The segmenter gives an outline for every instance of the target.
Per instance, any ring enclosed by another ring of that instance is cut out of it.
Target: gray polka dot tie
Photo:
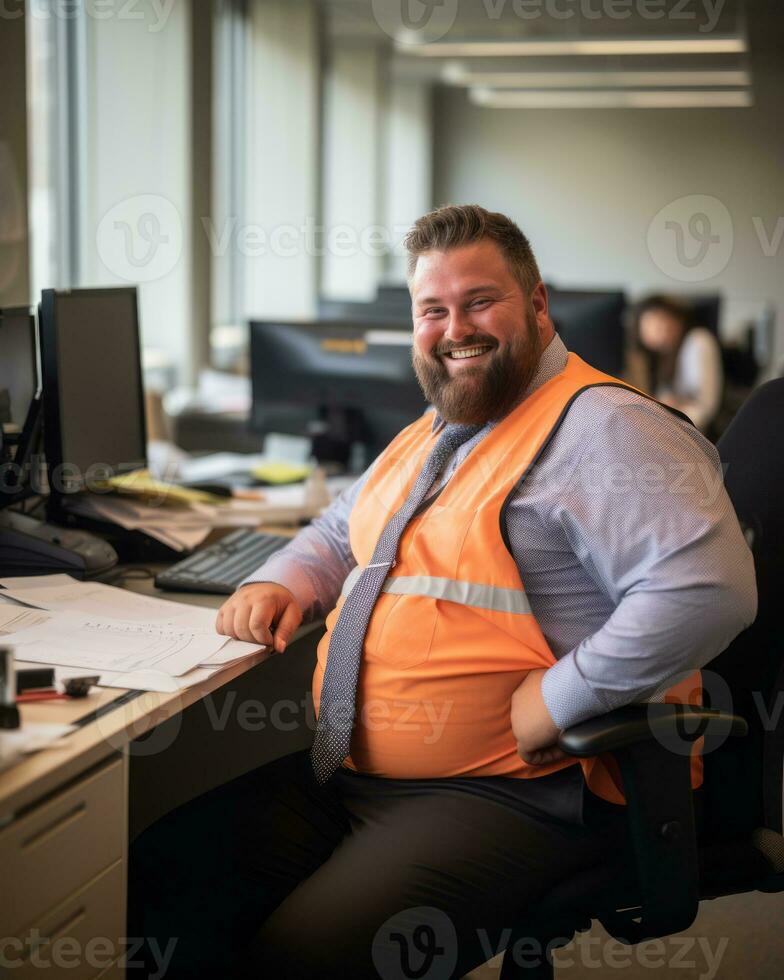
[[[355,713],[355,703],[358,672],[365,636],[374,605],[395,559],[400,538],[408,523],[425,498],[445,463],[456,449],[479,431],[479,426],[451,424],[446,426],[425,464],[403,506],[393,515],[380,535],[371,559],[347,596],[332,633],[320,697],[319,714],[315,738],[309,755],[318,784],[325,784],[339,767],[349,752]]]

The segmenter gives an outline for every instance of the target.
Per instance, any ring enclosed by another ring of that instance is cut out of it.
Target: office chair
[[[597,919],[620,943],[633,944],[687,929],[696,918],[699,901],[752,891],[775,892],[784,890],[784,838],[782,834],[782,764],[784,756],[784,719],[777,716],[784,693],[784,629],[779,618],[784,569],[784,378],[764,384],[751,395],[718,443],[728,492],[753,551],[760,604],[755,622],[704,670],[705,707],[666,704],[630,705],[563,731],[558,745],[571,756],[586,757],[607,753],[617,762],[623,780],[633,860],[589,869],[547,893],[533,919],[521,924],[508,943],[500,980],[552,980],[553,970],[549,949],[563,946]],[[687,752],[682,747],[704,737],[703,822],[697,838]],[[515,942],[535,939],[547,953],[538,964],[515,962]]]

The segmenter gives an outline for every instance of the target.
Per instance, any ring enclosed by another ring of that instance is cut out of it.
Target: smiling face
[[[434,249],[419,256],[411,283],[414,325],[413,366],[426,397],[446,421],[479,424],[502,417],[519,403],[536,369],[542,351],[554,334],[548,314],[545,286],[541,283],[527,296],[498,245],[489,238],[477,242],[443,251]]]

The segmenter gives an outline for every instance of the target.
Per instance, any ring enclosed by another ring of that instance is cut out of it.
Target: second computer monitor
[[[253,391],[253,427],[258,431],[310,436],[314,441],[317,458],[322,451],[326,461],[348,464],[350,445],[359,443],[364,447],[364,462],[370,462],[400,430],[420,416],[427,406],[411,364],[411,332],[397,326],[389,327],[342,322],[291,323],[256,321],[251,323],[251,368]]]
[[[9,420],[20,429],[24,424],[29,408],[38,383],[37,374],[34,320],[31,310],[26,307],[0,309],[0,391],[7,392]]]
[[[622,291],[559,290],[548,286],[549,312],[555,327],[568,349],[581,357],[595,368],[613,375],[621,374],[624,369],[625,339],[624,318],[626,298]]]
[[[108,288],[104,289],[43,290],[39,325],[44,415],[44,443],[50,477],[57,476],[55,492],[70,492],[83,489],[89,480],[146,467],[146,440],[136,288]]]

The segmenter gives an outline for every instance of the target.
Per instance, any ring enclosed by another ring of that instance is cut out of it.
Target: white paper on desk
[[[225,644],[226,638],[215,633],[192,633],[180,627],[84,616],[74,613],[57,612],[52,614],[48,621],[12,634],[13,643],[21,659],[47,664],[81,667],[96,673],[106,670],[123,671],[154,669],[178,676],[202,663]]]
[[[228,638],[215,633],[216,611],[212,609],[139,594],[101,583],[76,581],[68,575],[38,576],[32,586],[26,577],[0,579],[0,585],[5,587],[5,601],[0,604],[0,633],[18,631],[44,620],[39,611],[68,612],[85,616],[162,626],[171,626],[208,637],[219,646],[197,666],[228,665],[264,649],[263,645]],[[16,605],[20,600],[25,606]]]
[[[175,625],[193,632],[215,633],[216,610],[145,595],[97,582],[82,582],[65,575],[38,576],[35,586],[29,586],[27,578],[0,578],[0,586],[6,590],[0,594],[40,609],[77,613],[90,616],[162,625]]]
[[[178,551],[191,550],[199,545],[210,532],[212,525],[205,522],[187,506],[153,505],[128,498],[121,498],[117,496],[105,497],[94,495],[90,497],[78,498],[69,503],[69,508],[75,513],[103,520],[117,525],[127,530],[139,530]]]
[[[200,665],[207,667],[218,664],[227,665],[235,662],[260,651],[269,649],[264,645],[233,639],[229,639],[223,646]]]
[[[144,670],[127,672],[111,671],[100,671],[97,687],[130,689],[166,693],[176,693],[208,679],[227,667],[227,664],[218,664],[205,667],[199,666],[177,677],[158,670]],[[55,684],[59,685],[72,677],[84,676],[85,670],[73,667],[54,666]],[[16,670],[39,667],[39,664],[15,659]]]
[[[0,608],[0,636],[11,634],[46,621],[50,618],[47,612],[42,610],[29,608],[25,606],[8,603],[1,603]]]
[[[177,677],[168,674],[157,670],[141,670],[126,672],[106,671],[101,673],[100,677],[99,686],[103,687],[128,689],[149,691],[161,693],[176,693],[207,680],[221,670],[225,669],[225,664],[211,667],[197,667]]]
[[[236,474],[248,474],[256,467],[269,462],[269,456],[264,454],[246,454],[223,452],[185,460],[180,463],[179,474],[181,480],[191,483],[202,481],[218,480],[224,477]]]
[[[192,528],[178,527],[174,536],[166,530],[155,527],[145,528],[145,533],[176,551],[187,552],[195,550],[205,539],[210,532],[211,528],[198,527]]]

